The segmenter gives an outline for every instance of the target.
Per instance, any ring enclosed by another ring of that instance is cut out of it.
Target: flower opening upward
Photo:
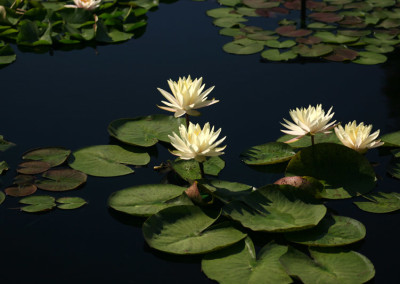
[[[216,141],[221,131],[221,128],[214,133],[214,127],[210,128],[210,124],[207,122],[202,130],[199,124],[194,125],[191,121],[188,128],[182,124],[179,128],[180,136],[173,132],[173,136],[169,135],[171,143],[177,150],[171,151],[171,153],[179,157],[184,160],[194,159],[199,162],[204,162],[208,156],[218,156],[224,154],[222,151],[226,148],[226,146],[220,147],[216,147],[224,141],[226,137]]]
[[[283,132],[290,135],[299,136],[303,136],[308,134],[313,135],[320,132],[325,133],[330,133],[329,129],[332,127],[335,121],[329,123],[335,113],[331,113],[332,106],[326,114],[322,108],[321,103],[315,107],[310,106],[306,109],[307,108],[296,108],[296,110],[290,110],[290,115],[294,123],[291,122],[283,118],[286,124],[280,123],[289,130],[280,130]]]
[[[213,90],[214,86],[210,87],[210,88],[203,92],[202,92],[206,84],[201,85],[202,83],[202,78],[193,80],[193,82],[189,74],[188,78],[179,78],[178,82],[171,81],[171,79],[167,81],[172,92],[172,95],[168,92],[162,89],[157,88],[161,93],[168,101],[161,101],[167,106],[157,106],[160,108],[169,111],[174,112],[174,117],[179,117],[186,113],[186,114],[194,116],[201,115],[196,109],[208,106],[219,102],[219,100],[211,99],[213,100],[207,100],[208,94]]]
[[[63,7],[72,8],[81,8],[87,10],[93,10],[100,6],[100,4],[102,0],[73,0],[75,4],[76,5],[66,5]]]
[[[368,149],[378,147],[384,144],[384,142],[381,142],[380,139],[376,140],[379,135],[380,131],[378,130],[372,134],[370,134],[372,129],[372,125],[365,125],[361,122],[358,126],[356,121],[347,123],[344,128],[340,125],[335,128],[335,132],[337,136],[344,145],[357,151],[364,154]]]

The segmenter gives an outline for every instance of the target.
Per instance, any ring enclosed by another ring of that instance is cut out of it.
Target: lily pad
[[[280,53],[280,51],[276,49],[270,49],[261,53],[261,56],[266,59],[272,61],[287,61],[293,59],[295,59],[298,55],[292,51],[291,50],[284,52]]]
[[[0,203],[1,205],[4,201],[6,197],[6,196],[1,190],[0,193]]]
[[[243,196],[247,195],[251,193],[254,187],[245,184],[234,182],[225,181],[219,180],[211,180],[203,179],[199,181],[199,186],[204,188],[223,202],[227,203],[234,200],[239,199]]]
[[[172,132],[179,133],[179,126],[184,123],[184,119],[180,118],[174,118],[173,116],[161,115],[152,115],[150,116],[122,119],[115,120],[108,125],[108,131],[111,136],[127,144],[148,147],[155,145],[157,142],[161,141],[170,143],[170,140],[168,136],[172,134]]]
[[[70,159],[69,164],[72,168],[83,172],[89,175],[105,177],[119,176],[129,174],[135,171],[126,165],[145,165],[149,163],[150,159],[149,154],[138,149],[131,148],[137,152],[129,151],[117,145],[99,145],[88,147],[75,151]]]
[[[282,26],[276,29],[275,31],[279,34],[286,37],[301,37],[310,35],[312,32],[311,30],[299,29],[297,31],[296,26],[292,25],[288,25],[286,26]]]
[[[272,48],[289,48],[294,46],[295,44],[296,46],[296,42],[292,40],[286,40],[281,42],[277,40],[267,40],[266,42],[265,40],[265,45]]]
[[[240,15],[242,17],[230,17],[218,18],[213,21],[213,24],[219,27],[226,28],[230,28],[235,26],[239,24],[240,23],[248,21]]]
[[[1,134],[0,137],[0,151],[3,152],[14,146],[15,146],[15,144],[11,142],[5,140]]]
[[[361,194],[365,194],[374,188],[376,179],[374,171],[369,162],[364,156],[353,150],[345,146],[331,143],[322,143],[302,149],[290,161],[286,170],[286,176],[310,176],[319,180],[325,185],[320,197],[331,199],[338,199],[349,198]]]
[[[388,53],[393,51],[394,49],[394,47],[390,45],[384,45],[378,46],[372,45],[368,45],[364,48],[368,51],[376,53]]]
[[[327,23],[332,23],[337,22],[343,19],[343,15],[341,15],[334,13],[328,13],[326,12],[322,13],[312,13],[307,16],[317,21]]]
[[[56,208],[69,210],[79,208],[88,203],[83,199],[79,197],[63,197],[57,199],[56,202],[61,203],[63,203],[56,206],[58,207]]]
[[[41,148],[32,150],[24,154],[22,158],[25,160],[30,160],[43,161],[49,163],[51,167],[54,167],[59,165],[65,162],[69,155],[70,155],[71,151],[63,148],[51,147],[47,148]]]
[[[217,9],[213,9],[209,10],[206,12],[208,16],[215,18],[220,18],[233,17],[237,17],[241,18],[242,16],[235,11],[235,9],[231,8],[215,8]]]
[[[222,284],[228,284],[232,283],[243,284],[257,283],[262,284],[273,284],[278,283],[283,284],[288,283],[292,283],[292,279],[286,273],[279,261],[280,257],[287,252],[287,247],[270,242],[262,248],[256,258],[256,253],[253,243],[248,236],[246,239],[232,246],[222,250],[208,254],[202,259],[202,270],[209,278],[217,281]]]
[[[358,64],[369,65],[373,65],[382,63],[386,62],[387,58],[386,56],[378,53],[370,52],[361,52],[363,51],[359,52],[360,57],[352,61],[353,62]]]
[[[380,192],[375,193],[371,194],[362,196],[370,201],[358,202],[354,202],[361,210],[373,213],[387,213],[395,211],[400,210],[400,194],[396,192],[388,193]]]
[[[223,46],[223,50],[228,53],[236,54],[241,55],[252,54],[257,53],[263,50],[264,49],[264,45],[256,41],[248,40],[253,42],[249,43],[245,43],[244,41],[240,40],[235,40],[237,41],[230,42],[226,44]]]
[[[49,163],[42,161],[27,161],[29,162],[24,162],[20,164],[19,165],[20,168],[17,169],[17,172],[23,174],[38,174],[47,171],[51,167]]]
[[[299,54],[304,57],[318,57],[329,54],[333,51],[333,49],[330,45],[322,44],[316,44],[309,47],[305,45],[300,44],[292,48],[292,51]]]
[[[30,195],[34,194],[37,190],[37,186],[32,184],[27,184],[29,185],[24,185],[9,187],[5,189],[5,193],[10,196],[17,197],[27,196]]]
[[[330,32],[325,31],[315,32],[314,36],[320,38],[323,42],[330,43],[335,43],[339,44],[350,43],[358,40],[359,38],[360,37],[351,36],[347,36],[339,34],[336,34],[336,35]]]
[[[342,246],[356,242],[364,238],[366,234],[366,230],[363,224],[356,220],[348,217],[340,216],[326,216],[316,227],[306,230],[295,232],[285,234],[285,238],[289,241],[311,246],[329,247],[334,246]]]
[[[2,174],[9,169],[9,167],[7,163],[8,162],[2,161],[0,163],[0,174]]]
[[[324,58],[331,61],[335,61],[340,62],[344,61],[353,60],[358,57],[358,52],[355,51],[348,48],[335,48],[334,51],[334,53],[325,57]]]
[[[230,222],[224,222],[213,225],[221,213],[204,209],[194,206],[183,205],[166,208],[160,211],[145,221],[143,225],[143,231],[144,237],[149,246],[161,251],[176,254],[199,254],[211,252],[231,245],[238,242],[248,236],[232,226]]]
[[[400,179],[400,158],[398,157],[393,157],[389,164],[388,171],[389,174],[394,177]]]
[[[278,2],[274,2],[266,0],[242,0],[242,3],[247,6],[253,8],[270,8],[277,7],[281,4]]]
[[[171,161],[171,166],[178,175],[185,180],[191,182],[202,178],[199,163],[193,159],[189,160],[182,160],[178,159],[172,162]],[[219,157],[210,157],[203,163],[204,169],[204,173],[209,175],[218,176],[219,172],[225,167],[225,162]]]
[[[322,143],[332,143],[341,144],[340,140],[338,139],[334,132],[328,134],[318,133],[314,136],[314,142],[315,144]],[[311,146],[311,137],[309,136],[305,136],[295,142],[289,143],[287,144],[294,148],[302,148],[306,147]],[[284,135],[277,139],[277,142],[286,142],[296,138],[296,136],[288,135]]]
[[[55,170],[50,170],[44,173],[42,177],[46,179],[36,181],[37,187],[43,190],[52,191],[66,191],[75,189],[85,183],[87,179],[87,175],[84,173],[77,170],[69,169],[53,169]]]
[[[20,200],[19,202],[23,204],[28,204],[30,205],[21,208],[22,211],[32,213],[46,211],[50,210],[56,206],[54,197],[48,196],[29,196],[31,197],[26,197]]]
[[[289,247],[288,252],[280,258],[280,261],[285,268],[287,273],[300,279],[304,283],[328,283],[332,284],[351,283],[364,283],[373,278],[375,274],[375,271],[372,263],[364,256],[356,252],[341,248],[309,248],[312,259],[296,249]]]
[[[137,216],[148,217],[156,213],[165,208],[180,205],[192,205],[191,201],[184,193],[186,188],[170,184],[151,184],[147,185],[143,185],[130,187],[113,193],[109,198],[108,205],[112,208],[118,211]]]
[[[386,134],[382,136],[381,137],[381,141],[385,142],[384,143],[383,146],[392,147],[400,147],[400,131],[396,131],[398,132],[394,132]]]
[[[16,60],[16,55],[14,51],[10,45],[9,44],[5,44],[7,45],[0,47],[0,65],[10,64]]]
[[[240,201],[234,201],[226,205],[223,209],[225,214],[234,220],[238,221],[245,227],[249,228],[254,231],[283,232],[301,230],[316,226],[326,213],[326,208],[324,205],[307,203],[300,194],[296,193],[296,189],[290,186],[268,185],[258,189],[250,194],[242,197]]]
[[[271,142],[265,144],[252,147],[241,154],[242,161],[249,165],[265,165],[279,163],[287,161],[291,159],[295,154],[292,147],[287,144],[280,142]]]

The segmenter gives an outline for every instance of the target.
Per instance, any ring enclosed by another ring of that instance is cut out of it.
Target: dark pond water
[[[115,119],[164,112],[156,107],[162,98],[156,87],[167,89],[166,79],[176,79],[180,76],[204,77],[205,86],[217,86],[211,94],[221,102],[203,110],[197,121],[203,123],[209,121],[217,127],[222,127],[222,134],[227,136],[226,167],[221,175],[222,179],[260,186],[274,181],[278,176],[259,173],[245,166],[239,159],[239,154],[248,147],[275,140],[281,135],[279,122],[289,117],[288,109],[320,103],[327,108],[333,105],[336,119],[345,123],[354,119],[372,124],[383,133],[398,130],[400,125],[400,73],[400,54],[393,54],[386,65],[374,66],[334,63],[283,64],[261,63],[258,56],[235,56],[224,53],[220,47],[231,39],[220,36],[205,12],[219,5],[215,1],[203,2],[180,1],[169,4],[161,4],[157,11],[149,13],[149,25],[141,38],[119,45],[99,46],[96,51],[92,48],[65,52],[56,50],[53,55],[18,52],[16,62],[0,71],[2,91],[0,118],[0,133],[18,145],[1,155],[14,169],[20,161],[21,154],[31,148],[47,146],[63,146],[73,150],[90,145],[109,144],[109,137],[106,130],[108,123]],[[153,166],[173,157],[161,146],[158,157],[153,159],[147,168],[138,168],[135,174],[117,178],[89,178],[86,186],[74,192],[68,192],[59,196],[81,196],[90,204],[75,211],[55,210],[45,214],[28,214],[19,212],[17,199],[7,198],[0,208],[1,283],[211,283],[201,271],[200,258],[174,257],[154,251],[145,244],[140,226],[142,220],[127,218],[107,208],[107,198],[112,192],[134,185],[159,182],[163,177],[152,170]],[[352,247],[368,257],[375,264],[376,276],[372,283],[398,283],[400,221],[399,213],[378,215],[361,211],[348,200],[326,204],[340,215],[353,217],[364,223],[367,229],[367,238]],[[377,190],[389,192],[398,191],[399,182],[386,175],[385,166],[389,158],[378,155],[378,151],[370,151],[369,159],[380,163],[377,171],[381,178]],[[15,171],[9,171],[3,179],[3,188],[11,183]]]

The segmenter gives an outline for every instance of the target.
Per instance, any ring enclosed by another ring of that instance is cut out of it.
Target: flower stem
[[[189,116],[186,112],[185,114],[186,124],[187,129],[189,126]]]
[[[204,167],[203,162],[200,162],[199,164],[201,176],[202,180],[203,179],[205,175],[204,171]]]
[[[311,135],[311,141],[313,147],[315,143],[314,142],[314,135]]]

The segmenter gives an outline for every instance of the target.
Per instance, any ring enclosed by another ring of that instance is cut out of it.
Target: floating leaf
[[[389,165],[388,172],[390,175],[396,178],[400,179],[400,158],[396,157],[393,157]]]
[[[341,44],[353,42],[358,40],[359,38],[360,37],[347,36],[338,34],[336,35],[330,32],[322,31],[318,32],[317,32],[313,35],[316,37],[320,37],[323,42],[332,43],[336,43]]]
[[[265,30],[266,31],[261,31],[250,34],[247,35],[248,38],[253,40],[262,41],[271,40],[275,40],[279,38],[280,37],[274,34],[277,34],[273,31],[269,31]]]
[[[238,14],[237,13],[234,9],[230,8],[215,8],[217,9],[213,9],[209,10],[206,12],[208,16],[215,18],[220,18],[233,17],[237,17],[242,18],[242,15]]]
[[[288,51],[280,53],[280,51],[276,49],[270,49],[261,53],[261,56],[266,59],[272,61],[287,61],[293,59],[295,59],[298,55],[292,51]]]
[[[1,205],[4,201],[6,197],[6,196],[1,190],[0,193],[0,203]]]
[[[219,213],[194,206],[181,205],[167,208],[160,211],[145,221],[143,225],[143,231],[144,237],[149,246],[161,251],[176,254],[198,254],[210,252],[229,246],[245,238],[246,234],[233,227],[229,222],[225,222],[214,225],[212,224],[219,218]]]
[[[396,192],[388,193],[380,192],[369,194],[370,195],[362,196],[371,201],[354,202],[361,210],[373,213],[387,213],[395,211],[400,210],[400,194]]]
[[[356,220],[348,217],[338,216],[326,216],[316,227],[309,229],[285,234],[285,238],[290,241],[310,246],[317,246],[326,247],[347,245],[358,241],[364,238],[366,234],[366,230],[363,224]]]
[[[320,44],[312,45],[311,48],[305,45],[298,45],[291,49],[297,53],[304,57],[319,57],[327,54],[333,51],[333,49],[330,45]]]
[[[58,166],[59,165],[65,162],[69,155],[70,155],[71,151],[63,148],[51,147],[47,148],[41,148],[32,150],[24,154],[22,158],[25,160],[34,160],[47,162],[52,167]]]
[[[369,30],[338,30],[337,33],[338,35],[342,35],[346,36],[355,37],[367,36],[367,35],[371,34],[371,31]]]
[[[149,116],[115,120],[108,125],[108,131],[111,136],[127,144],[148,147],[155,145],[159,141],[170,142],[168,135],[172,135],[172,132],[179,133],[179,126],[184,123],[184,119],[180,118],[174,118],[173,116],[161,115],[153,115]]]
[[[37,187],[43,190],[54,191],[66,191],[70,190],[75,189],[85,183],[87,179],[87,175],[84,173],[76,170],[70,169],[53,169],[55,170],[50,170],[44,173],[42,177],[46,179],[36,181]]]
[[[249,228],[254,231],[283,232],[300,230],[316,226],[326,213],[326,207],[323,205],[306,203],[303,198],[294,188],[289,186],[268,185],[258,189],[250,194],[242,197],[239,201],[234,201],[226,205],[223,209],[226,214],[234,220],[238,221],[245,227]]]
[[[286,161],[291,159],[295,154],[292,147],[287,144],[280,142],[271,142],[265,144],[252,147],[241,154],[241,159],[242,157],[243,162],[249,165],[263,165],[279,163]]]
[[[340,62],[344,61],[353,60],[358,56],[358,52],[355,51],[348,48],[335,48],[334,51],[334,53],[325,57],[324,58],[331,61],[335,61]]]
[[[31,197],[26,197],[20,200],[19,202],[23,204],[28,204],[30,205],[21,208],[22,211],[26,212],[33,213],[51,210],[52,208],[56,206],[54,197],[49,196],[29,196]]]
[[[219,31],[219,33],[222,35],[235,37],[238,36],[244,36],[245,34],[246,33],[242,31],[238,28],[224,28]]]
[[[247,195],[252,192],[253,187],[248,185],[235,182],[224,181],[220,180],[211,180],[203,179],[199,181],[199,186],[204,188],[210,192],[215,196],[225,203],[229,202],[236,199],[240,199],[243,196]]]
[[[312,23],[311,23],[307,25],[307,28],[312,29],[325,29],[323,30],[330,29],[336,29],[336,26],[332,25],[328,25],[324,23],[316,22]]]
[[[57,205],[57,208],[62,209],[68,209],[66,210],[76,209],[81,207],[88,203],[83,199],[79,197],[61,197],[63,198],[59,198],[55,201],[62,204]]]
[[[248,54],[252,54],[257,53],[263,50],[264,46],[264,45],[256,41],[248,40],[253,42],[249,43],[242,40],[235,40],[237,41],[230,42],[226,44],[223,46],[223,50],[228,53],[243,55]]]
[[[384,143],[383,146],[392,147],[400,147],[400,131],[396,131],[398,132],[394,132],[386,134],[382,136],[381,137],[381,141],[385,142]]]
[[[14,146],[15,146],[15,144],[11,142],[6,141],[3,137],[4,136],[0,135],[0,151],[3,152]]]
[[[298,278],[304,283],[364,283],[373,278],[375,274],[375,271],[372,263],[364,256],[356,252],[341,248],[317,248],[313,247],[309,248],[312,259],[301,252],[289,246],[288,252],[281,257],[280,261],[285,268],[287,273]]]
[[[133,151],[129,151],[117,145],[97,145],[83,148],[74,152],[73,153],[69,163],[70,166],[75,169],[90,175],[106,177],[119,176],[129,174],[135,171],[126,165],[145,165],[150,162],[150,157],[147,153],[135,148],[132,148]]]
[[[378,53],[368,52],[359,52],[360,57],[352,61],[352,62],[365,65],[373,65],[382,63],[386,62],[387,58],[386,56]]]
[[[315,144],[322,143],[334,143],[341,144],[340,140],[339,140],[335,134],[336,133],[325,134],[321,133],[317,133],[314,137],[314,142]],[[291,146],[291,147],[296,148],[301,148],[311,146],[311,140],[310,136],[305,136],[295,142],[287,144]],[[277,139],[277,142],[286,142],[296,138],[296,136],[288,135],[284,135]]]
[[[368,45],[364,48],[368,51],[376,53],[388,53],[393,51],[394,49],[394,47],[390,45],[384,45],[378,46],[372,45]]]
[[[221,158],[218,156],[213,156],[215,157],[210,157],[203,163],[204,167],[204,170],[205,174],[216,176],[218,176],[220,172],[225,166],[225,161]]]
[[[30,195],[34,194],[37,190],[37,186],[32,184],[26,184],[28,185],[23,185],[11,187],[9,187],[5,189],[5,193],[10,196],[17,197],[27,196]]]
[[[8,164],[4,161],[1,161],[0,164],[0,174],[2,174],[9,169],[9,168]]]
[[[265,45],[272,48],[289,48],[294,46],[295,44],[296,46],[296,42],[292,40],[286,40],[281,42],[277,40],[267,40],[266,42],[265,40]]]
[[[14,51],[10,45],[8,44],[4,45],[6,46],[0,47],[0,65],[10,64],[16,60],[16,55]],[[0,145],[0,151],[4,151],[1,149],[3,145]],[[0,139],[0,143],[1,141],[3,139]],[[2,137],[1,135],[0,137]]]
[[[36,174],[41,173],[46,171],[51,167],[49,163],[42,161],[27,161],[29,162],[24,162],[20,164],[19,165],[20,168],[17,169],[17,172],[23,174]]]
[[[228,6],[236,6],[236,5],[241,3],[241,0],[218,0],[218,1],[221,5]]]
[[[238,7],[236,11],[241,15],[246,16],[253,17],[257,17],[260,15],[256,13],[256,9],[252,8],[242,7]]]
[[[242,3],[249,7],[254,8],[268,8],[277,7],[281,4],[278,2],[273,2],[266,0],[242,0]]]
[[[197,180],[202,178],[199,163],[193,159],[189,160],[184,160],[178,159],[170,163],[175,172],[182,178],[187,181],[192,181]],[[225,167],[225,162],[219,157],[210,157],[203,163],[204,169],[204,173],[209,175],[218,176],[219,172]]]
[[[312,13],[307,16],[317,21],[323,22],[326,23],[332,23],[337,22],[343,19],[343,15],[341,15],[334,13]]]
[[[313,36],[310,36],[306,38],[296,38],[296,41],[299,43],[313,45],[311,44],[316,44],[321,42],[321,39],[317,37]]]
[[[341,145],[330,143],[322,143],[302,149],[291,159],[286,170],[286,175],[291,176],[311,176],[321,181],[324,185],[324,189],[321,195],[323,198],[336,199],[348,198],[354,196],[367,193],[375,187],[375,173],[369,162],[364,156],[349,148]]]
[[[109,198],[108,203],[109,206],[114,209],[129,214],[139,216],[148,217],[156,213],[165,208],[180,205],[192,205],[191,200],[183,193],[186,189],[186,188],[170,184],[152,184],[148,185],[143,185],[130,187],[113,193]]]
[[[230,28],[235,26],[242,22],[246,22],[248,20],[242,17],[226,17],[224,18],[218,18],[213,21],[213,24],[216,26],[226,28]]]
[[[287,252],[287,247],[270,242],[262,248],[256,258],[256,254],[252,240],[248,237],[246,239],[232,246],[222,250],[208,254],[202,259],[202,270],[208,277],[221,283],[278,283],[282,284],[287,283],[292,283],[292,279],[287,275],[279,261],[280,257]]]
[[[282,26],[276,29],[275,31],[279,34],[283,36],[290,37],[301,37],[310,35],[312,32],[311,30],[307,30],[303,29],[296,30],[296,26],[292,25],[287,25],[289,26]]]

